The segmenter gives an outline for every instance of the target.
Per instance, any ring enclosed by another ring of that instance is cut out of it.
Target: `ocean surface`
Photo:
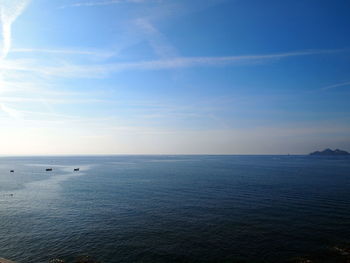
[[[103,263],[124,262],[305,262],[346,262],[347,250],[350,246],[350,157],[276,156],[104,156],[90,157],[0,157],[0,256],[22,263],[47,263],[50,259],[59,258],[71,263],[77,256],[88,255]],[[72,172],[75,167],[80,167],[80,172]],[[52,166],[53,172],[44,171]]]

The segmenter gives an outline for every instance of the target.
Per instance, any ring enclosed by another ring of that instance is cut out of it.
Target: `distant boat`
[[[81,169],[79,168],[74,168],[74,171],[79,171]]]
[[[54,169],[50,168],[46,168],[46,171],[52,171]]]
[[[14,170],[10,170],[10,173],[14,173]]]

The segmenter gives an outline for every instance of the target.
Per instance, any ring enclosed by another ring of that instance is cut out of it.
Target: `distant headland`
[[[337,149],[336,150],[332,150],[328,148],[329,149],[326,149],[322,151],[317,151],[310,153],[310,155],[321,156],[345,156],[350,155],[350,153],[346,151]]]

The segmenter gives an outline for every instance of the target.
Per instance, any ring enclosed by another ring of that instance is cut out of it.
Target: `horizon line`
[[[0,158],[5,157],[92,157],[115,156],[302,156],[309,155],[309,153],[299,154],[295,153],[275,154],[264,153],[252,154],[247,154],[231,153],[227,154],[223,153],[205,153],[201,154],[197,153],[179,153],[173,154],[169,153],[149,154],[136,154],[138,153],[132,154],[125,154],[121,153],[119,154],[49,154],[45,155],[41,154],[31,154],[25,155],[21,154],[17,155],[5,154],[0,154]]]

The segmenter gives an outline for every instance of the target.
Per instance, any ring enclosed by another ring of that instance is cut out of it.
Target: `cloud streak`
[[[102,51],[98,50],[85,50],[65,49],[46,49],[26,48],[17,48],[11,50],[11,53],[42,53],[47,54],[68,55],[80,55],[93,56],[105,58],[111,57],[116,54],[115,53],[115,52]]]
[[[0,58],[5,59],[11,47],[11,28],[13,23],[21,14],[24,10],[28,4],[30,0],[0,0],[0,15],[1,31],[2,41]]]
[[[63,6],[60,8],[75,7],[86,7],[99,6],[103,6],[119,4],[126,3],[143,3],[147,1],[145,0],[106,0],[104,1],[90,1],[78,2],[68,5]]]
[[[166,59],[114,63],[104,64],[84,65],[68,63],[62,63],[59,65],[54,65],[44,66],[36,61],[26,60],[9,60],[0,65],[0,70],[14,71],[31,72],[48,76],[65,77],[85,77],[90,78],[95,77],[103,77],[110,74],[128,70],[164,70],[184,68],[217,66],[232,65],[248,65],[261,64],[273,61],[295,57],[327,54],[331,54],[343,51],[341,50],[308,50],[304,51],[300,51],[270,54],[233,56],[207,57],[178,57]]]
[[[20,119],[22,116],[21,112],[13,108],[7,106],[2,103],[0,105],[0,110],[5,113],[9,116],[16,119]]]
[[[136,26],[141,29],[142,34],[146,36],[146,38],[150,45],[151,46],[158,57],[163,58],[161,59],[168,58],[173,58],[178,56],[178,52],[177,51],[169,42],[166,38],[148,19],[143,18],[139,18],[135,20],[135,22]]]
[[[350,86],[350,81],[348,82],[344,82],[331,85],[324,87],[323,90],[327,90],[336,88],[341,87]]]

